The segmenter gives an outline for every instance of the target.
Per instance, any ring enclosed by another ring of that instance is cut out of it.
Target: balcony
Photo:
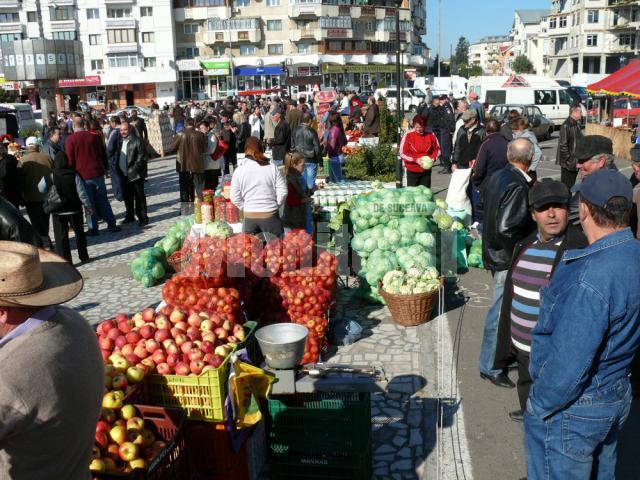
[[[105,24],[107,29],[120,28],[136,28],[137,23],[136,19],[132,17],[126,18],[106,18]]]
[[[65,31],[76,30],[76,20],[65,20],[61,21],[55,20],[50,22],[50,26],[52,31]]]
[[[22,1],[20,0],[0,0],[0,8],[4,8],[21,9],[22,7]]]
[[[204,43],[210,45],[217,44],[240,43],[260,43],[262,40],[262,30],[224,30],[222,31],[206,31],[204,35]]]
[[[139,48],[137,42],[131,43],[109,44],[106,44],[106,54],[121,53],[129,53],[138,52]]]
[[[292,30],[289,33],[289,40],[292,42],[298,42],[302,41],[307,42],[313,41],[317,42],[322,40],[322,30],[319,28],[310,28],[306,29],[302,29]]]
[[[319,17],[323,15],[323,8],[322,4],[320,0],[316,0],[312,2],[299,2],[293,1],[289,2],[288,12],[289,18],[315,18]]]
[[[354,32],[352,28],[333,27],[329,28],[321,28],[321,34],[320,32],[321,39],[327,39],[331,40],[336,39],[352,39],[354,36]]]
[[[23,31],[22,26],[20,22],[9,22],[7,23],[1,23],[0,26],[0,32],[3,33],[20,33]]]

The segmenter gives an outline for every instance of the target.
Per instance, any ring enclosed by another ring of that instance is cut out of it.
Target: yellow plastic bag
[[[259,423],[262,419],[262,414],[260,410],[259,399],[266,399],[271,390],[271,386],[275,379],[263,370],[254,366],[236,359],[233,364],[229,379],[229,393],[235,421],[235,425],[237,429],[247,428]]]

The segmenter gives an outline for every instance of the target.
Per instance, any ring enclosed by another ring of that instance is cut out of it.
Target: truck
[[[468,80],[463,77],[454,75],[450,77],[418,77],[414,82],[414,87],[426,92],[426,88],[429,87],[433,95],[448,95],[452,94],[455,99],[460,99],[465,97],[467,93],[467,88]]]

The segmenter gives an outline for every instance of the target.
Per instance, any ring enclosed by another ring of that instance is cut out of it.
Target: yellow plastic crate
[[[221,365],[215,370],[205,372],[196,377],[192,376],[164,375],[153,374],[146,376],[144,389],[146,402],[150,405],[184,409],[189,419],[213,422],[220,422],[225,421],[226,417],[225,405],[226,391],[230,367],[230,356],[227,356]]]

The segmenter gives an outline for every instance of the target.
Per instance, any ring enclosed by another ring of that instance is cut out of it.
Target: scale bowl
[[[308,334],[308,330],[305,326],[293,323],[278,323],[261,328],[256,331],[255,335],[266,361],[268,366],[275,369],[293,369],[298,365],[304,354],[304,350]]]

